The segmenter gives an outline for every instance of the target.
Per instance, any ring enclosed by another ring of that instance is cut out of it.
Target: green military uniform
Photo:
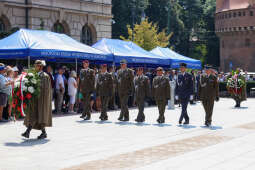
[[[109,104],[109,108],[112,110],[115,110],[114,106],[115,108],[115,98],[117,83],[117,75],[116,77],[115,72],[114,72],[109,73],[112,75],[113,79],[113,94],[110,98]]]
[[[110,99],[113,95],[113,78],[111,74],[111,73],[106,72],[104,73],[100,73],[98,76],[98,80],[96,86],[96,90],[97,96],[100,96],[101,102],[101,112],[100,119],[103,120],[108,120],[107,112],[108,106],[109,101]]]
[[[83,108],[84,106],[83,112],[81,118],[85,118],[86,120],[90,120],[91,116],[91,112],[90,105],[91,94],[95,91],[95,74],[93,69],[89,69],[90,68],[86,69],[82,69],[80,72],[80,82],[79,87],[81,92],[83,96]]]
[[[199,90],[199,97],[202,102],[206,114],[205,119],[205,124],[206,126],[210,126],[212,121],[212,117],[214,104],[215,99],[217,102],[219,99],[219,86],[218,82],[217,77],[211,74],[211,75],[202,74],[200,77]]]
[[[153,80],[152,89],[152,93],[157,105],[158,105],[159,114],[158,123],[163,123],[165,122],[165,118],[164,115],[165,109],[167,102],[170,98],[170,86],[169,81],[170,81],[168,77],[161,75],[163,76],[156,76]]]
[[[123,117],[124,119],[124,121],[129,121],[128,101],[129,96],[133,94],[134,84],[133,80],[134,78],[134,74],[132,69],[126,68],[127,69],[122,69],[118,70],[117,74],[118,86],[118,92],[120,100],[121,108],[121,112],[119,117],[118,120],[123,121]]]
[[[139,112],[136,121],[139,122],[143,122],[145,121],[144,108],[144,104],[145,98],[150,96],[149,78],[147,76],[141,75],[140,76],[136,76],[134,80],[135,92],[136,102],[138,106]]]

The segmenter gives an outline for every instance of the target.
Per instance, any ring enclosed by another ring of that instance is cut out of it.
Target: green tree
[[[157,24],[153,24],[153,23],[148,21],[148,19],[146,19],[140,23],[135,25],[134,29],[131,28],[129,24],[127,27],[128,31],[128,36],[126,39],[124,36],[120,36],[121,39],[128,41],[132,41],[144,49],[149,51],[158,46],[165,47],[166,47],[169,45],[169,41],[172,35],[172,33],[167,35],[167,34],[165,30],[163,30],[160,32],[159,33]]]
[[[123,36],[127,36],[127,25],[132,25],[133,20],[132,17],[132,9],[134,12],[134,23],[140,23],[144,10],[147,8],[148,4],[148,0],[112,0],[112,4],[113,6],[112,8],[113,18],[112,35],[113,38],[118,38],[122,35]]]
[[[168,0],[149,0],[149,5],[147,9],[145,10],[147,17],[148,15],[149,21],[156,23],[158,23],[159,28],[159,32],[160,31],[166,28],[166,29],[168,33],[173,32],[173,34],[170,40],[170,44],[174,46],[175,49],[179,49],[178,48],[182,42],[181,38],[184,30],[184,24],[180,17],[183,9],[182,8],[179,4],[178,1]]]

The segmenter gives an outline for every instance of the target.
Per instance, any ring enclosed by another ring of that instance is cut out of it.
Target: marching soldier
[[[24,121],[24,125],[28,128],[27,129],[23,134],[22,132],[22,137],[29,138],[30,134],[31,129],[41,130],[42,132],[40,136],[39,135],[37,139],[43,139],[47,138],[46,127],[52,127],[52,91],[51,80],[47,73],[43,72],[43,68],[46,64],[45,65],[45,61],[40,60],[36,60],[35,63],[35,69],[40,78],[40,93],[37,98],[33,99],[30,103],[28,107]]]
[[[214,105],[214,100],[219,101],[219,85],[217,79],[217,77],[211,73],[213,72],[211,66],[206,66],[205,69],[206,74],[202,74],[200,77],[199,90],[200,101],[201,100],[206,114],[205,119],[205,124],[208,128],[211,124],[212,120],[213,109]]]
[[[180,116],[179,120],[179,124],[183,124],[182,123],[184,117],[185,120],[184,124],[189,124],[189,117],[187,112],[187,108],[189,101],[189,100],[193,100],[193,83],[192,76],[191,74],[186,72],[187,63],[181,63],[180,65],[180,69],[181,73],[178,76],[176,82],[176,100],[179,100],[181,104],[182,108],[181,116]]]
[[[169,78],[163,75],[163,69],[162,67],[158,67],[157,70],[157,75],[153,80],[152,89],[152,93],[158,107],[159,113],[159,117],[157,120],[158,123],[164,123],[165,121],[165,119],[164,114],[167,102],[170,98],[170,89]]]
[[[100,96],[101,102],[101,114],[99,118],[103,121],[108,120],[107,111],[110,98],[113,96],[113,78],[111,74],[107,72],[107,65],[105,64],[104,63],[101,67],[101,72],[98,76],[98,82],[97,80],[96,90],[97,96]]]
[[[115,99],[117,84],[117,77],[115,73],[115,66],[113,66],[109,69],[109,73],[112,75],[113,79],[113,94],[110,99],[109,104],[109,109],[111,110],[115,110],[115,105],[116,101]]]
[[[145,121],[144,108],[144,104],[146,97],[149,97],[150,86],[149,84],[150,82],[148,77],[143,74],[143,68],[138,68],[137,76],[135,78],[134,82],[135,88],[135,92],[136,102],[138,106],[139,112],[137,118],[134,120],[137,122],[143,122]]]
[[[133,84],[134,74],[132,69],[127,68],[127,61],[125,60],[123,60],[119,63],[121,64],[121,68],[119,69],[117,73],[118,87],[118,92],[120,100],[121,108],[120,116],[119,116],[118,120],[121,121],[129,121],[129,115],[128,104],[128,100],[129,96],[133,94],[134,82]]]
[[[89,68],[89,62],[90,61],[86,60],[84,61],[83,62],[83,68],[85,69],[81,69],[80,74],[80,79],[79,88],[83,96],[83,107],[84,107],[82,115],[79,117],[82,118],[85,120],[90,120],[91,118],[91,112],[90,103],[91,95],[95,90],[95,74],[94,70]]]

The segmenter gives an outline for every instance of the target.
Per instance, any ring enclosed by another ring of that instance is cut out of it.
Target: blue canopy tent
[[[102,62],[112,62],[114,58],[110,55],[108,55],[101,51],[81,43],[64,34],[60,34],[48,31],[36,30],[20,29],[20,30],[9,36],[1,40],[0,41],[0,59],[28,59],[30,66],[30,59],[43,59],[49,61],[72,62],[84,59]]]
[[[133,66],[138,66],[155,67],[160,66],[164,67],[168,67],[171,65],[170,64],[169,60],[165,59],[166,58],[151,53],[143,49],[134,43],[132,42],[125,41],[114,39],[109,39],[103,38],[95,44],[92,47],[96,48],[106,53],[111,54],[114,56],[114,60],[116,64],[119,64],[122,59],[126,59],[128,63],[129,64]]]
[[[168,48],[157,47],[150,52],[152,53],[161,56],[170,60],[171,62],[171,68],[179,68],[179,64],[183,62],[186,63],[188,68],[195,69],[201,69],[201,61],[186,57],[175,52]]]

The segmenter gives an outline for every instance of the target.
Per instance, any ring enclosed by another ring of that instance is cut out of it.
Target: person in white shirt
[[[68,80],[68,94],[70,98],[69,99],[69,113],[74,113],[74,110],[73,110],[75,102],[77,90],[77,82],[75,78],[77,77],[77,75],[75,71],[72,71]]]
[[[57,112],[55,113],[62,113],[62,112],[61,109],[62,111],[63,97],[65,92],[65,88],[64,83],[63,74],[64,72],[62,68],[59,68],[57,77],[56,78],[56,94],[57,96],[55,102],[55,107]]]

